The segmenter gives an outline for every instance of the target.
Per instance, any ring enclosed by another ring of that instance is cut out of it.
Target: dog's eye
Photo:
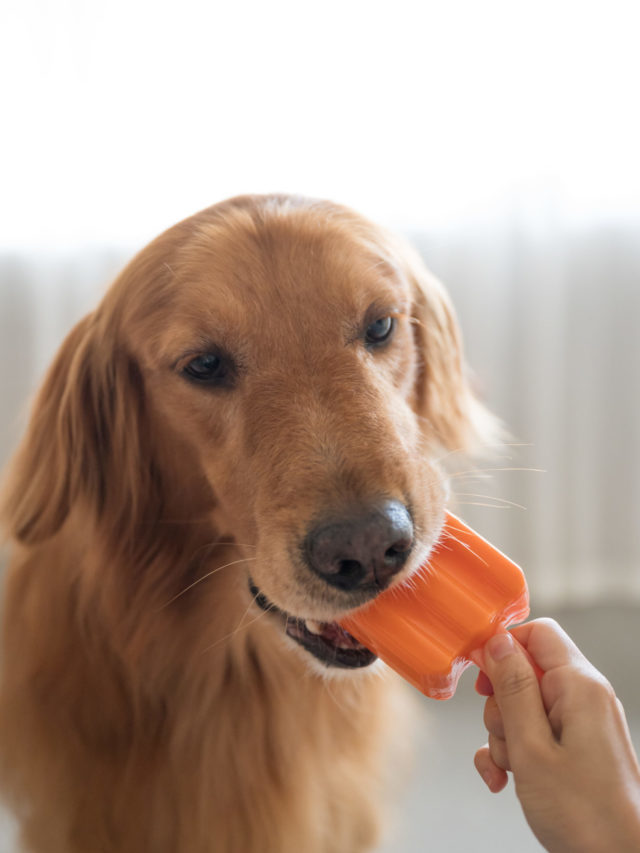
[[[228,361],[221,355],[214,353],[204,353],[193,358],[183,369],[184,374],[189,378],[202,383],[211,384],[221,384],[227,381],[229,377],[230,370]]]
[[[366,343],[370,345],[374,345],[383,343],[389,339],[393,332],[395,325],[395,318],[388,316],[379,319],[369,325],[366,330],[365,339]]]

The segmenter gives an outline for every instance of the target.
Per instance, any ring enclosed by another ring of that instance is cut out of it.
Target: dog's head
[[[288,633],[321,659],[333,639],[334,662],[356,666],[368,661],[330,626],[337,617],[412,573],[425,559],[442,525],[447,483],[437,460],[448,451],[469,450],[486,439],[491,420],[473,397],[467,383],[456,322],[446,293],[407,246],[352,212],[331,203],[283,197],[241,197],[210,208],[167,231],[142,251],[121,275],[97,311],[71,333],[43,391],[30,432],[32,472],[29,489],[13,506],[17,536],[28,542],[53,534],[77,502],[91,505],[96,514],[118,518],[117,537],[140,536],[168,506],[189,508],[194,521],[215,513],[216,525],[251,553],[250,581],[258,603],[287,619]]]

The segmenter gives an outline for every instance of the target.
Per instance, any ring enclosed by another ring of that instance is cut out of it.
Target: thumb
[[[509,632],[500,632],[492,637],[485,645],[483,654],[484,664],[483,668],[493,685],[494,695],[502,716],[507,744],[513,746],[532,739],[545,741],[553,738],[551,727],[544,707],[540,689],[536,669],[523,648]]]

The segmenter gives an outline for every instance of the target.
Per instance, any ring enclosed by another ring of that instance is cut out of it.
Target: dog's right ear
[[[501,423],[477,398],[473,390],[464,356],[461,334],[453,306],[442,284],[427,269],[418,253],[400,238],[391,237],[395,261],[404,272],[413,290],[412,320],[416,347],[421,363],[415,389],[415,407],[424,424],[443,449],[449,452],[464,453],[472,457],[486,455],[488,450],[498,448],[508,435]]]
[[[100,329],[98,313],[87,316],[74,327],[63,343],[36,398],[27,432],[9,469],[0,507],[0,517],[9,536],[25,544],[33,544],[53,536],[64,523],[76,502],[82,502],[92,515],[117,528],[116,535],[124,536],[124,527],[135,523],[140,512],[140,491],[153,474],[148,443],[143,436],[144,388],[137,364]]]

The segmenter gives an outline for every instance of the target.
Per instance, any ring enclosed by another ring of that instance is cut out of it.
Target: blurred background
[[[0,141],[0,465],[4,464],[24,427],[29,401],[66,331],[93,305],[125,262],[158,232],[201,208],[238,193],[282,191],[333,198],[408,236],[452,293],[464,334],[467,354],[482,396],[509,426],[514,443],[478,472],[461,463],[453,480],[461,514],[526,568],[534,614],[555,614],[612,681],[626,706],[637,745],[640,731],[640,681],[634,649],[640,639],[640,337],[640,163],[638,4],[630,1],[422,2],[243,0],[233,3],[148,0],[3,0],[0,28],[3,132]],[[472,751],[483,742],[480,701],[473,694],[471,678],[449,703],[423,702],[416,774],[399,810],[396,832],[385,852],[537,850],[511,792],[492,798],[473,775]],[[0,848],[14,853],[8,828]]]

